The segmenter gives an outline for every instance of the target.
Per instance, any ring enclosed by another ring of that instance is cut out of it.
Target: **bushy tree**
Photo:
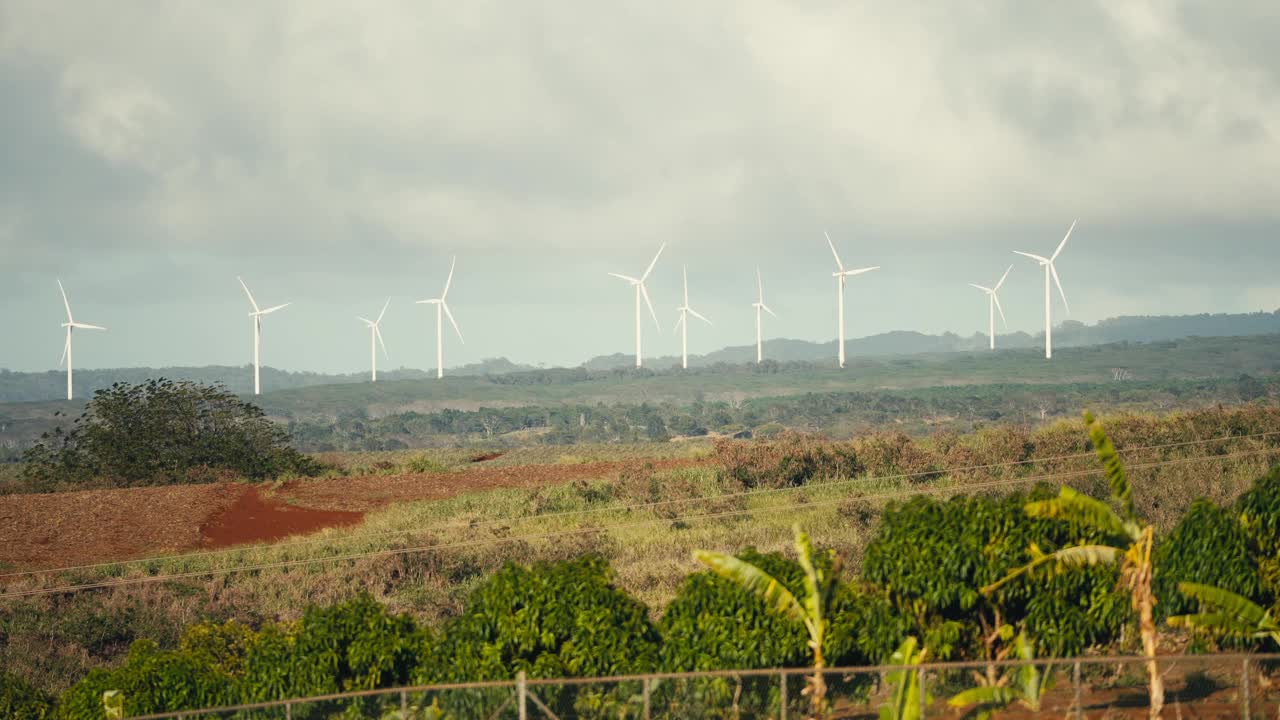
[[[54,706],[51,698],[13,675],[0,671],[0,718],[22,718],[32,720],[44,720],[54,717]]]
[[[1195,609],[1195,601],[1176,590],[1180,583],[1187,582],[1220,588],[1255,601],[1263,600],[1257,562],[1251,555],[1249,534],[1237,515],[1204,499],[1197,499],[1169,535],[1158,544],[1155,556],[1155,590],[1161,601],[1157,611],[1163,616],[1185,614]]]
[[[132,645],[123,665],[112,669],[95,669],[61,696],[57,716],[69,720],[98,720],[103,717],[102,695],[105,691],[116,690],[122,692],[126,714],[133,715],[200,708],[233,703],[237,698],[234,679],[181,650],[161,650],[151,640],[139,640]]]
[[[52,490],[64,485],[91,483],[112,486],[132,486],[213,481],[229,475],[259,479],[290,473],[310,474],[319,470],[318,464],[287,445],[288,433],[267,419],[260,408],[243,401],[224,389],[191,382],[160,379],[137,384],[116,383],[107,389],[97,391],[84,412],[68,431],[58,427],[25,453],[24,480],[35,489]]]

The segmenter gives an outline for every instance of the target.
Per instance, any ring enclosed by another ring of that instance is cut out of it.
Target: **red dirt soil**
[[[230,507],[214,515],[200,527],[203,547],[218,548],[250,543],[269,542],[326,528],[355,525],[362,521],[364,513],[313,509],[294,506],[275,498],[264,497],[257,487],[249,486]]]
[[[227,483],[0,496],[0,564],[20,568],[55,567],[138,558],[246,543],[268,542],[325,528],[358,525],[366,512],[397,502],[445,499],[459,494],[506,488],[529,488],[560,484],[576,480],[617,477],[623,471],[648,465],[660,470],[704,464],[709,460],[680,459],[668,460],[510,466],[486,466],[481,462],[456,472],[396,475],[373,475],[290,482],[274,490],[241,483]]]

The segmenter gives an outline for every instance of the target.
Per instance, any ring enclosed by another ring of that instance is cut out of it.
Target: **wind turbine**
[[[757,302],[751,305],[756,311],[757,341],[757,363],[761,364],[763,359],[762,348],[762,311],[767,312],[772,316],[776,318],[776,314],[764,304],[762,279],[759,268],[757,268],[758,289],[759,293]]]
[[[456,266],[456,255],[452,261],[450,270],[441,297],[417,301],[417,304],[431,304],[436,305],[437,311],[437,378],[443,378],[443,316],[447,316],[461,342],[465,343],[457,323],[446,302],[448,292],[450,288],[453,274]]]
[[[1074,219],[1065,236],[1053,254],[1048,258],[1037,255],[1019,251],[1014,252],[1037,261],[1045,270],[1045,359],[1051,359],[1052,352],[1051,334],[1052,330],[1051,313],[1051,297],[1050,278],[1056,284],[1064,303],[1064,307],[1069,316],[1069,306],[1054,263],[1066,244],[1076,223]]]
[[[881,266],[875,266],[850,270],[846,270],[829,235],[824,231],[827,240],[835,258],[838,270],[832,274],[838,279],[838,358],[841,369],[845,366],[845,352],[844,289],[847,278],[875,270]]]
[[[636,350],[636,368],[642,367],[641,320],[640,304],[642,299],[647,306],[656,326],[660,331],[660,325],[644,284],[651,273],[659,257],[665,248],[664,242],[646,270],[640,278],[636,278],[611,272],[607,274],[626,281],[635,288],[635,328]]]
[[[73,329],[106,330],[106,328],[90,324],[76,322],[73,317],[66,292],[59,279],[57,281],[67,314],[67,322],[61,325],[66,329],[63,354],[58,366],[65,362],[67,373],[67,400],[73,399],[72,339]]]
[[[682,332],[682,368],[687,369],[687,332],[688,324],[687,319],[688,315],[692,315],[710,325],[713,324],[708,319],[700,314],[689,306],[687,280],[687,268],[682,268],[684,284],[684,301],[683,305],[677,308],[679,315],[676,325]]]
[[[995,331],[994,318],[997,309],[1007,330],[1007,321],[999,302],[997,293],[1000,288],[1012,269],[1012,265],[1010,265],[996,285],[992,288],[988,288],[977,284],[970,283],[971,286],[980,290],[987,294],[989,299],[989,327],[990,347],[991,351],[995,349]]]
[[[387,353],[383,339],[380,332],[380,323],[389,305],[390,298],[388,297],[381,311],[378,316],[377,320],[371,321],[361,316],[357,316],[358,319],[365,323],[371,332],[371,382],[376,382],[377,378],[377,369],[375,340],[382,348],[385,357]]]
[[[292,303],[286,303],[268,308],[264,310],[259,307],[243,279],[238,276],[237,278],[245,292],[254,310],[249,315],[253,321],[254,381],[254,395],[260,395],[260,365],[261,327],[262,317],[285,307]]]

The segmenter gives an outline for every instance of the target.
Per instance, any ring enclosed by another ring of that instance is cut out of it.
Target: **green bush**
[[[912,619],[917,633],[927,638],[935,658],[978,653],[982,624],[993,625],[998,611],[1001,623],[1023,626],[1050,654],[1076,654],[1089,646],[1110,640],[1122,627],[1128,615],[1127,597],[1114,591],[1117,576],[1112,568],[1100,567],[1052,577],[1036,591],[1025,583],[1012,583],[1000,589],[989,601],[978,591],[1029,560],[1027,549],[1033,542],[1047,550],[1087,537],[1081,529],[1058,521],[1029,518],[1023,510],[1024,503],[1053,496],[1049,489],[1041,486],[1028,494],[1019,493],[1002,497],[962,496],[941,501],[924,495],[888,505],[863,558],[863,578],[886,589],[897,606]]]
[[[287,473],[314,474],[320,470],[318,463],[287,446],[288,434],[265,417],[262,410],[219,387],[159,379],[135,385],[119,383],[95,393],[86,410],[67,431],[59,426],[24,454],[23,480],[30,490],[51,491],[70,485],[140,486],[189,482],[210,482],[229,477],[268,478]]]
[[[11,674],[0,671],[0,718],[11,718],[29,720],[44,720],[54,717],[54,707],[52,699]]]
[[[1254,481],[1253,486],[1237,500],[1236,509],[1249,533],[1255,554],[1264,557],[1273,557],[1280,556],[1280,465],[1276,465],[1266,474]]]
[[[672,672],[807,666],[811,658],[804,626],[770,611],[756,594],[749,593],[736,584],[708,571],[687,576],[658,624],[663,638],[661,657],[662,670]],[[833,666],[876,664],[888,656],[906,634],[906,626],[887,601],[844,583],[837,592],[827,636],[826,660]],[[802,595],[803,572],[798,563],[777,553],[762,554],[750,548],[737,555],[779,579],[793,594]]]
[[[234,679],[181,651],[162,651],[151,640],[139,640],[132,645],[123,665],[113,669],[94,669],[83,679],[63,694],[58,707],[58,717],[67,720],[99,720],[103,717],[102,694],[108,690],[119,690],[123,693],[126,715],[135,715],[206,707],[233,703],[236,699]]]
[[[1249,534],[1237,515],[1203,498],[1195,501],[1187,513],[1156,549],[1154,587],[1159,602],[1156,612],[1165,617],[1193,612],[1198,608],[1198,603],[1178,592],[1178,582],[1192,582],[1221,588],[1255,601],[1263,600],[1257,564],[1251,556]]]

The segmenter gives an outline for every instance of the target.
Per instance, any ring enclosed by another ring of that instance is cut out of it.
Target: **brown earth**
[[[641,461],[495,467],[478,464],[457,472],[393,475],[373,475],[292,481],[271,490],[264,485],[229,483],[0,496],[0,568],[62,567],[277,540],[326,528],[358,525],[365,513],[396,502],[443,499],[464,493],[498,489],[539,487],[578,480],[617,477],[624,469],[651,464]],[[652,461],[655,470],[699,464],[707,460],[680,459]]]

